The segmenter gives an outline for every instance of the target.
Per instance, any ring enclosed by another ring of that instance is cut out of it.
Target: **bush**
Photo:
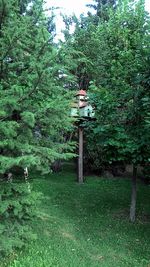
[[[27,241],[35,239],[36,235],[32,233],[31,220],[36,217],[37,211],[36,207],[38,202],[40,198],[40,194],[35,192],[31,192],[31,189],[29,183],[23,182],[15,182],[9,183],[11,182],[1,181],[0,196],[0,233],[1,237],[0,240],[0,251],[1,255],[5,255],[10,253],[13,250],[17,248],[21,248],[25,245]]]

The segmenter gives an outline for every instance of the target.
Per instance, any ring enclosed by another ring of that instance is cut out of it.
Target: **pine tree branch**
[[[35,91],[37,88],[40,81],[41,81],[42,75],[44,71],[43,71],[39,74],[38,72],[38,78],[36,83],[32,90],[29,92],[29,94],[24,97],[20,98],[18,102],[19,102],[19,103],[23,101],[31,96],[34,91],[35,93]]]
[[[0,59],[0,61],[3,61],[7,56],[10,51],[11,48],[14,47],[14,41],[12,41],[9,45],[7,50],[2,59]],[[15,33],[15,29],[12,36],[12,40]]]
[[[43,70],[39,75],[38,73],[38,78],[36,83],[34,87],[29,93],[30,94],[23,96],[25,97],[21,97],[18,101],[18,105],[19,104],[23,101],[31,96],[34,91],[35,93],[36,88],[37,90],[38,85],[41,80],[41,79],[43,72]],[[9,118],[10,116],[11,115],[7,116],[4,118],[0,119],[0,123],[1,122]]]

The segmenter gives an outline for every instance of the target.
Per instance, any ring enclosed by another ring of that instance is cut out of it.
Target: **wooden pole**
[[[83,183],[83,128],[79,126],[79,150],[78,165],[78,181],[80,184]]]
[[[133,169],[132,184],[132,188],[131,199],[130,214],[130,218],[131,222],[135,222],[136,205],[136,199],[137,187],[136,189],[137,185],[137,166],[134,166],[133,164]]]

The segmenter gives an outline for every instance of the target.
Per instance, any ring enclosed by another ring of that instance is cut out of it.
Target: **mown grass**
[[[128,218],[130,199],[130,181],[127,179],[109,179],[92,177],[88,177],[83,185],[78,185],[75,181],[75,175],[70,169],[62,171],[64,173],[48,175],[43,177],[35,176],[32,182],[34,189],[43,192],[44,198],[39,208],[39,215],[37,220],[33,224],[38,237],[36,241],[29,245],[28,249],[19,253],[10,263],[3,262],[1,266],[18,267],[99,267],[150,267],[150,219],[149,215],[150,193],[150,186],[138,185],[138,193],[137,220],[135,224],[131,224]]]

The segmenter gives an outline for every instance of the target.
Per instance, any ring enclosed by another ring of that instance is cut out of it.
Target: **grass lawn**
[[[1,266],[18,267],[96,267],[150,267],[150,186],[138,185],[138,193],[137,220],[135,224],[131,224],[128,218],[130,199],[130,181],[127,179],[108,179],[92,177],[88,177],[83,185],[78,185],[75,181],[75,175],[71,169],[68,169],[59,174],[47,175],[43,177],[36,177],[32,180],[33,188],[44,193],[45,197],[40,205],[38,218],[34,223],[34,229],[38,236],[37,240],[29,245],[27,249],[18,254],[12,262],[7,264],[3,262]]]

